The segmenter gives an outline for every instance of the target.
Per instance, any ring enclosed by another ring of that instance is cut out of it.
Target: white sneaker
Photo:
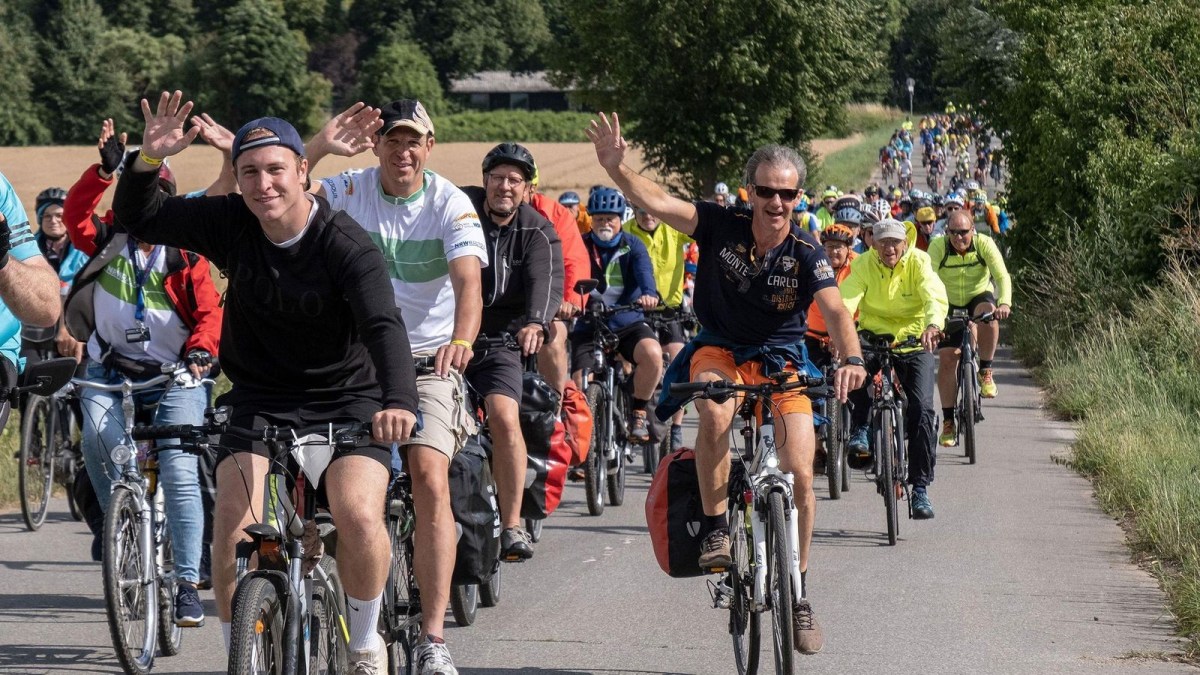
[[[376,650],[351,651],[348,658],[350,675],[383,675],[388,672],[388,666],[386,650],[382,639],[378,639]]]
[[[417,675],[458,675],[445,643],[434,643],[427,639],[414,646],[412,657],[417,667]]]

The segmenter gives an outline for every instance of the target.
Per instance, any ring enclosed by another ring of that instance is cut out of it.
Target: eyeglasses
[[[497,185],[510,185],[516,188],[522,187],[527,181],[522,177],[505,176],[501,174],[489,173],[487,176],[488,182]]]
[[[947,234],[954,236],[966,236],[972,233],[974,230],[966,229],[948,229]]]
[[[778,195],[783,202],[790,202],[796,200],[800,193],[800,189],[796,188],[791,188],[779,189],[758,185],[754,185],[754,192],[756,196],[762,199],[769,200]]]

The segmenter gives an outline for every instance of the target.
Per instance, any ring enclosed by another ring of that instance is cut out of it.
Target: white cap
[[[906,240],[906,229],[903,223],[894,219],[889,218],[880,221],[873,226],[872,233],[876,240],[893,239],[902,240]]]

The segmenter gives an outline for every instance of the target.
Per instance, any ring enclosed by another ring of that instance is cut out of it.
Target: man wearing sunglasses
[[[805,163],[794,150],[775,145],[761,147],[750,158],[743,173],[752,210],[729,209],[705,202],[690,203],[670,196],[660,186],[623,164],[627,148],[616,116],[599,115],[587,131],[602,167],[628,197],[666,224],[697,240],[700,252],[696,277],[694,312],[704,328],[671,363],[663,389],[669,393],[669,382],[731,380],[758,384],[779,373],[793,371],[815,373],[804,346],[807,307],[815,300],[823,313],[832,343],[848,364],[836,372],[835,390],[844,402],[848,392],[861,386],[866,375],[851,316],[839,298],[833,267],[818,242],[789,220],[806,175]],[[801,582],[795,609],[794,636],[797,650],[805,654],[820,651],[824,639],[807,597],[807,567],[815,504],[812,486],[815,443],[810,400],[801,394],[774,396],[783,428],[779,452],[782,469],[794,475]],[[701,528],[706,534],[698,564],[706,570],[731,565],[726,507],[729,472],[729,431],[736,407],[735,400],[719,403],[702,399],[695,403],[700,422],[696,448],[696,463],[706,519]],[[682,403],[668,396],[661,398],[656,413],[665,421]]]
[[[996,318],[1005,319],[1011,315],[1011,280],[998,245],[988,236],[976,236],[972,217],[969,211],[959,210],[948,216],[946,236],[934,239],[929,248],[929,255],[937,273],[945,285],[951,311],[964,308],[974,317],[994,311]],[[940,345],[938,386],[943,412],[943,425],[939,440],[941,446],[950,447],[957,443],[954,409],[957,395],[956,377],[961,334],[953,333],[945,336]],[[997,393],[992,367],[999,333],[999,323],[990,322],[976,325],[980,363],[980,395],[985,398],[994,398]],[[993,280],[997,294],[991,292]]]

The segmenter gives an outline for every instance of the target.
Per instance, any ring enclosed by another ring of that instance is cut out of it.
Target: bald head
[[[947,229],[955,228],[960,229],[973,229],[974,225],[973,219],[969,212],[963,210],[959,210],[950,214],[947,221]]]
[[[964,252],[971,246],[974,234],[974,221],[969,211],[960,210],[952,213],[947,217],[946,236],[950,239],[949,244],[957,251]],[[965,236],[956,235],[956,232],[966,232]]]

